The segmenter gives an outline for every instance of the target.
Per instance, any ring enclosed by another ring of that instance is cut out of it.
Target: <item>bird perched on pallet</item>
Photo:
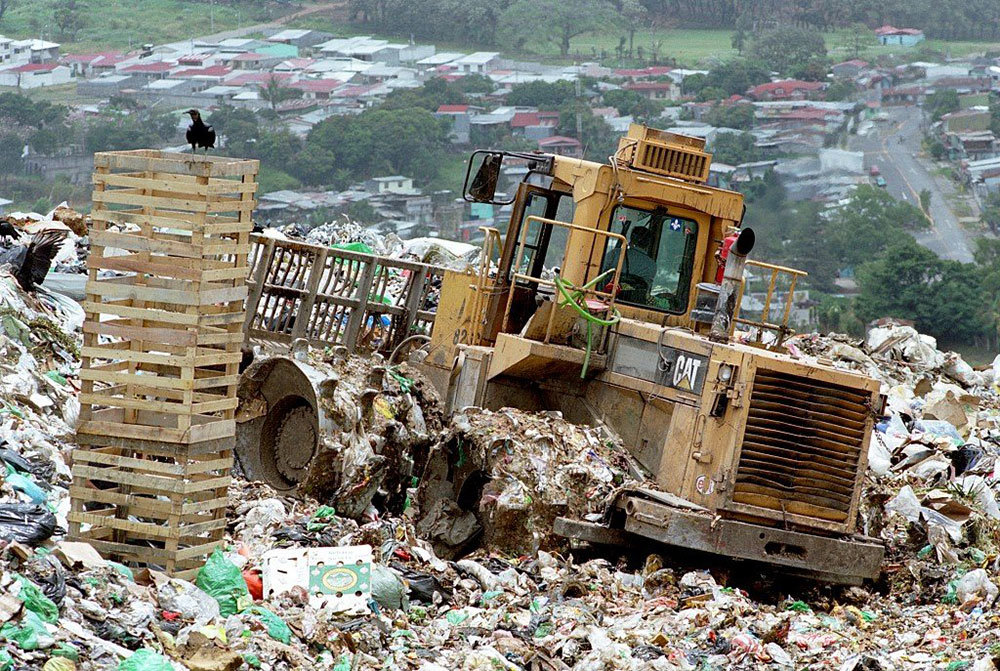
[[[36,233],[29,244],[16,246],[4,252],[0,257],[0,263],[11,265],[11,271],[18,283],[24,291],[33,293],[46,277],[50,269],[52,261],[56,255],[60,246],[68,235],[68,230],[48,229]]]
[[[215,147],[216,134],[212,126],[204,124],[199,111],[195,109],[190,109],[185,113],[191,116],[192,122],[187,129],[186,136],[187,141],[192,147],[192,153],[196,152],[197,148],[201,147],[206,149]]]

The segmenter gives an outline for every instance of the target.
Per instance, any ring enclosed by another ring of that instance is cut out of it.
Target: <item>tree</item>
[[[766,64],[772,69],[786,75],[791,73],[796,69],[815,61],[825,59],[826,49],[823,37],[818,31],[790,26],[783,26],[763,32],[753,40],[749,52],[752,57]]]
[[[705,122],[713,126],[746,130],[752,129],[754,122],[754,107],[749,104],[720,104],[715,105],[704,116]]]
[[[713,160],[718,162],[735,165],[759,160],[760,154],[757,148],[755,138],[751,133],[719,133],[715,138],[712,145]]]
[[[752,22],[748,15],[744,13],[738,17],[735,26],[736,30],[731,38],[731,45],[741,56],[749,41],[750,33],[752,27]]]
[[[874,34],[870,28],[863,23],[857,22],[850,26],[847,38],[847,47],[851,58],[856,59],[860,57],[864,51],[876,44],[876,40]]]
[[[984,222],[995,235],[1000,233],[1000,193],[995,192],[990,194],[985,200],[981,215]]]
[[[608,157],[615,152],[617,144],[617,137],[612,129],[604,119],[593,114],[589,105],[582,101],[568,103],[560,109],[560,122],[557,130],[557,134],[576,138],[583,144],[584,154],[586,158],[597,161],[606,162]],[[577,134],[577,114],[580,114],[580,125],[581,133]]]
[[[261,97],[270,105],[271,110],[276,112],[279,104],[287,100],[301,97],[302,92],[298,90],[284,86],[278,77],[272,75],[265,83],[260,92]]]
[[[649,10],[638,0],[616,0],[615,4],[618,11],[628,32],[628,57],[632,59],[634,51],[634,41],[635,35],[639,26],[647,25],[649,21]]]
[[[724,62],[712,68],[704,80],[704,87],[710,87],[720,89],[725,93],[725,97],[732,95],[742,95],[750,88],[756,85],[770,81],[770,70],[763,62],[744,58],[736,58]]]
[[[532,106],[547,109],[554,109],[574,100],[576,96],[576,91],[574,83],[566,81],[546,82],[539,80],[531,82],[513,85],[506,99],[507,104],[513,106]]]
[[[616,89],[604,93],[603,98],[605,103],[614,107],[622,116],[632,116],[638,121],[647,121],[659,117],[664,108],[663,103],[649,99],[635,91],[623,89]]]
[[[462,104],[466,102],[465,94],[457,87],[439,76],[426,81],[423,86],[416,88],[396,89],[389,94],[382,105],[382,109],[402,109],[418,107],[434,112],[442,105]]]
[[[847,100],[857,93],[857,87],[851,80],[836,80],[829,85],[825,92],[825,100],[832,102]]]
[[[940,120],[942,116],[960,109],[960,103],[957,90],[953,89],[942,89],[927,96],[925,103],[925,108],[930,114],[934,121]]]
[[[995,328],[995,321],[984,298],[979,271],[974,265],[939,259],[934,253],[920,246],[908,235],[895,240],[877,259],[860,267],[858,278],[860,291],[856,308],[858,315],[866,321],[883,317],[913,318],[919,330],[951,343],[971,342]]]
[[[874,259],[897,240],[911,237],[906,231],[926,228],[928,224],[926,217],[918,208],[908,203],[896,200],[884,190],[864,184],[857,189],[846,204],[837,211],[827,229],[826,239],[832,250],[842,261],[844,266],[859,266]]]
[[[16,4],[15,0],[0,0],[0,20],[2,20],[3,16]]]
[[[606,31],[620,19],[611,3],[605,0],[517,0],[501,13],[499,35],[501,42],[514,49],[521,49],[529,38],[539,38],[557,43],[561,57],[569,54],[572,38],[598,30]]]
[[[932,196],[931,191],[925,188],[920,191],[919,196],[920,207],[925,213],[929,212]]]
[[[67,41],[74,41],[78,33],[86,24],[86,6],[82,0],[56,0],[53,13],[53,19],[59,30],[60,37]]]

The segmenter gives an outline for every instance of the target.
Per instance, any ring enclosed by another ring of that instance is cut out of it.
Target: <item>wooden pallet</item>
[[[193,443],[233,435],[244,308],[257,162],[142,150],[95,154],[94,204],[83,344],[80,433],[179,443]],[[115,271],[119,276],[99,278],[101,271]]]
[[[80,448],[74,451],[69,535],[84,539],[118,560],[157,564],[176,574],[195,569],[222,539],[235,429],[236,392],[245,315],[244,306],[258,162],[146,150],[96,154],[90,251],[81,368],[81,410],[77,436]]]
[[[83,444],[72,453],[71,511],[68,516],[71,537],[87,541],[103,554],[121,561],[160,566],[169,573],[183,576],[199,568],[208,554],[222,543],[227,521],[226,512],[233,459],[233,438],[191,446],[86,435],[81,437]]]

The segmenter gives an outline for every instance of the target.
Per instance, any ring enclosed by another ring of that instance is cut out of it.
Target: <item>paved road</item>
[[[877,164],[886,181],[888,191],[895,197],[919,207],[919,193],[926,188],[932,195],[929,210],[932,226],[931,230],[915,235],[917,241],[943,258],[969,263],[973,260],[967,232],[963,229],[935,178],[927,170],[924,163],[917,159],[923,135],[921,110],[916,107],[887,108],[890,116],[889,121],[880,121],[869,134],[855,138],[853,149],[865,151],[865,169]]]

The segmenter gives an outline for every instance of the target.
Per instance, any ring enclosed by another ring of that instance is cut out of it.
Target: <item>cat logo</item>
[[[672,385],[673,387],[693,392],[698,385],[699,372],[705,360],[683,354],[679,354],[674,367]]]
[[[660,360],[658,366],[659,377],[656,381],[660,384],[683,391],[700,394],[703,387],[708,365],[708,358],[671,347],[660,347],[658,351]]]

